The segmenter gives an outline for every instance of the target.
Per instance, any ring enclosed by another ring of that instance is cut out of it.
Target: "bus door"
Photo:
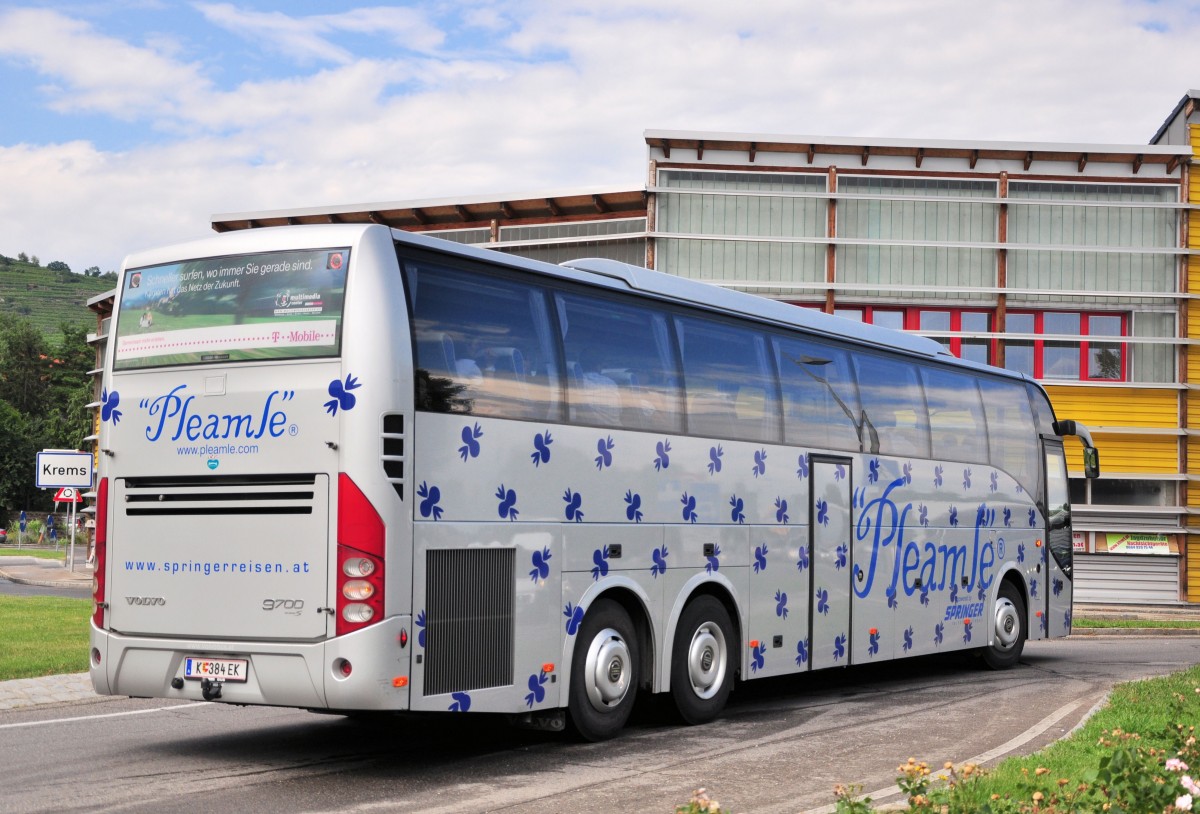
[[[1043,502],[1047,520],[1045,552],[1042,557],[1045,567],[1038,597],[1031,596],[1031,609],[1044,612],[1041,620],[1031,614],[1031,625],[1041,625],[1041,636],[1056,636],[1068,633],[1073,591],[1073,539],[1070,509],[1067,468],[1062,440],[1043,438],[1043,450],[1045,462],[1045,493]],[[1035,627],[1030,630],[1036,636],[1038,632]]]
[[[812,455],[810,474],[810,554],[812,566],[810,618],[811,622],[809,666],[813,669],[849,664],[850,609],[852,593],[850,556],[852,527],[851,512],[851,460],[847,458],[823,458]]]

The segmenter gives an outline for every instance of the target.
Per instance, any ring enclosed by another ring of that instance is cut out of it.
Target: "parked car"
[[[7,534],[6,529],[0,528],[0,544],[6,543],[7,539]]]

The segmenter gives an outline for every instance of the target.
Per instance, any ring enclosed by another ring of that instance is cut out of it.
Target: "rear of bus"
[[[101,694],[194,699],[328,709],[404,709],[408,703],[411,524],[404,521],[404,432],[411,414],[411,355],[407,349],[408,329],[391,233],[381,226],[327,226],[254,229],[131,256],[121,272],[103,379],[97,501],[97,559],[90,676]]]

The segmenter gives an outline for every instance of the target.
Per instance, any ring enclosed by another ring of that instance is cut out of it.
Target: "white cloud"
[[[1020,0],[986,5],[928,0],[727,3],[674,0],[649,6],[632,0],[559,0],[553,4],[507,0],[437,6],[437,24],[424,7],[350,9],[340,13],[295,17],[227,4],[196,5],[207,21],[317,69],[217,88],[212,70],[236,71],[237,65],[211,66],[186,36],[116,39],[62,13],[18,9],[0,13],[0,53],[33,66],[47,104],[66,113],[86,111],[137,122],[126,145],[110,153],[79,141],[24,138],[24,144],[0,147],[0,188],[30,190],[30,195],[0,196],[0,253],[26,251],[82,267],[114,268],[126,251],[206,233],[211,213],[477,194],[510,194],[584,186],[642,184],[645,175],[643,129],[662,128],[906,138],[1145,143],[1187,88],[1200,85],[1194,51],[1198,22],[1170,4],[1141,6],[1117,0]],[[352,42],[364,34],[396,45],[365,59]],[[152,145],[137,134],[144,125],[170,137]],[[460,52],[447,50],[457,36],[467,43]]]

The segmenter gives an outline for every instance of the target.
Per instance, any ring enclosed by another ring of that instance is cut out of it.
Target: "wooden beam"
[[[295,217],[291,216],[286,216],[286,223],[289,225],[297,225],[299,222]]]
[[[470,221],[471,219],[470,213],[460,204],[454,204],[453,208],[455,212],[464,223]]]
[[[915,167],[919,169],[922,165],[925,155],[924,148],[918,148],[915,157]]]
[[[661,147],[665,158],[670,159],[671,149],[669,142],[664,141]]]
[[[1085,153],[1081,153],[1078,163],[1077,170],[1078,172],[1082,173],[1088,161],[1089,157],[1088,153],[1084,152]]]
[[[870,151],[870,147],[865,145],[862,149],[862,153],[861,162],[862,166],[866,166],[868,162]]]
[[[754,163],[756,158],[757,146],[756,142],[750,142],[749,149],[749,162]]]
[[[1033,152],[1029,150],[1026,154],[1024,161],[1024,170],[1028,171],[1033,161]]]
[[[410,210],[411,215],[420,225],[424,226],[429,224],[429,217],[419,208],[415,207]]]
[[[1168,174],[1172,174],[1179,166],[1180,160],[1178,156],[1173,156],[1170,160],[1167,165],[1166,170]]]
[[[502,215],[508,219],[512,219],[516,216],[509,202],[503,201],[499,204]]]
[[[811,165],[814,161],[815,157],[815,145],[809,143],[807,153],[807,163]]]
[[[1132,164],[1132,170],[1133,174],[1137,174],[1142,166],[1144,160],[1144,156],[1145,155],[1141,154],[1136,155]]]
[[[592,195],[591,198],[593,205],[599,214],[608,214],[611,210],[599,195]]]
[[[385,219],[376,211],[368,211],[368,219],[373,223],[381,225],[388,225]]]
[[[328,223],[335,224],[340,223],[341,221],[338,215],[331,213],[326,216]]]
[[[979,159],[979,149],[975,149],[971,151],[969,162],[969,168],[973,170],[976,166]]]
[[[553,199],[548,198],[546,199],[546,204],[552,216],[558,217],[562,215],[563,213],[561,209]]]
[[[705,142],[699,139],[697,147],[697,160],[702,162],[705,146]]]

